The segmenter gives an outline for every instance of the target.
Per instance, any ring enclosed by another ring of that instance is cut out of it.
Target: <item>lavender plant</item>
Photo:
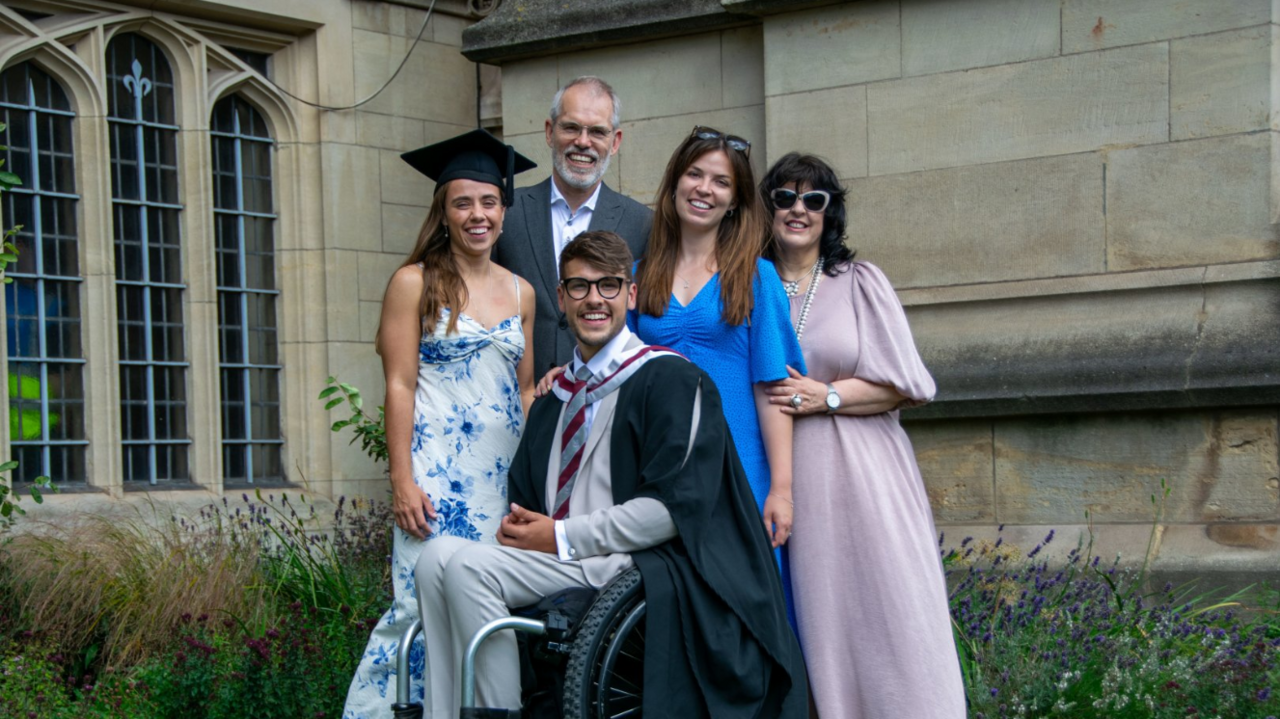
[[[1213,591],[1198,592],[1192,587],[1147,590],[1144,570],[1126,570],[1091,553],[1092,545],[1073,547],[1062,566],[1054,566],[1040,554],[1055,539],[1053,531],[1025,554],[997,538],[995,542],[974,544],[968,537],[943,557],[954,587],[951,593],[952,616],[973,719],[1007,719],[1027,717],[1129,718],[1216,717],[1235,719],[1273,719],[1280,714],[1280,626],[1276,622],[1280,605],[1244,616],[1239,611],[1247,596],[1257,602],[1270,595],[1258,590],[1221,597]]]

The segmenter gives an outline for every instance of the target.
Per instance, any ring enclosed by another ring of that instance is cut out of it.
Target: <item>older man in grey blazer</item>
[[[494,249],[494,260],[523,277],[534,286],[537,299],[533,349],[535,372],[539,377],[550,368],[565,365],[572,357],[575,342],[556,300],[559,254],[565,245],[583,231],[609,230],[624,238],[635,257],[642,256],[652,224],[652,212],[643,205],[612,190],[601,181],[621,143],[620,102],[612,87],[600,78],[585,75],[570,82],[556,93],[545,128],[546,140],[552,151],[553,176],[536,185],[516,190],[515,203],[506,214],[502,234]]]

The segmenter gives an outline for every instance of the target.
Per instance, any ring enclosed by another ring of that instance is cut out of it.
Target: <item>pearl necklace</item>
[[[784,290],[788,298],[793,298],[798,293],[799,285],[806,275],[809,275],[813,270],[821,261],[821,257],[817,260],[811,270],[801,274],[798,278],[792,281],[783,281]]]
[[[810,285],[806,291],[805,296],[797,321],[795,329],[798,342],[802,336],[807,319],[816,290],[822,276],[823,264],[821,256],[813,267]],[[799,278],[796,282],[797,291],[798,289]],[[790,293],[788,297],[794,297],[794,293]]]

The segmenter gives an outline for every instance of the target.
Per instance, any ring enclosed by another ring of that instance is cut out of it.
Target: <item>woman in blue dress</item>
[[[438,535],[451,535],[494,544],[501,519],[507,512],[507,471],[521,435],[525,413],[532,400],[532,335],[535,302],[533,286],[489,260],[490,252],[501,231],[506,205],[512,197],[510,175],[500,168],[529,169],[533,164],[481,129],[404,155],[405,161],[438,182],[430,209],[413,251],[391,279],[385,294],[377,342],[386,381],[385,422],[395,520],[392,561],[394,603],[374,628],[349,690],[342,719],[389,718],[396,691],[395,660],[401,635],[419,614],[412,572],[425,543]],[[423,702],[428,682],[424,651],[420,645],[411,652],[410,698]]]
[[[803,370],[803,357],[790,322],[790,306],[774,266],[760,257],[769,226],[749,162],[750,142],[706,127],[695,127],[693,133],[676,149],[664,173],[655,202],[654,222],[646,253],[637,265],[638,308],[629,315],[629,326],[647,343],[666,346],[681,352],[710,375],[722,396],[724,414],[774,547],[781,547],[790,536],[793,514],[791,483],[792,418],[771,407],[764,385],[788,377],[787,365]]]

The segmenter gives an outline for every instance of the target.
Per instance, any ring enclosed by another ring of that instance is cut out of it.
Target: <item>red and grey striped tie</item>
[[[588,382],[593,375],[584,363],[576,372],[573,380],[567,382],[567,372],[560,376],[561,385],[571,384],[568,388],[572,394],[563,414],[562,441],[560,459],[560,471],[558,477],[553,518],[559,520],[568,515],[569,500],[581,461],[589,429],[585,426],[588,390]]]

